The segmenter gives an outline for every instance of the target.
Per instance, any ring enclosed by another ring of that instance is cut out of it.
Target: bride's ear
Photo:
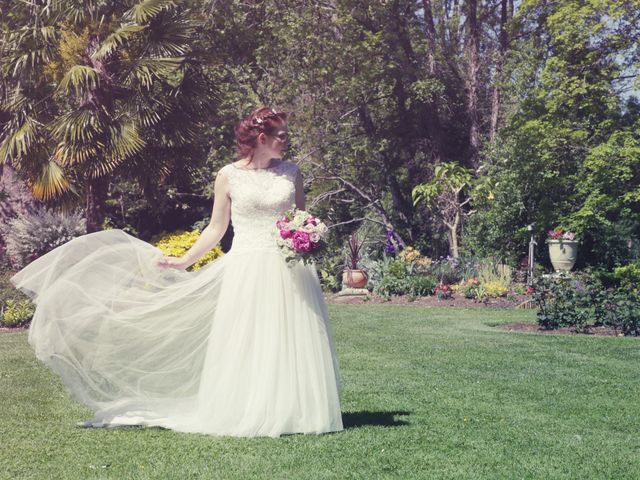
[[[266,142],[266,136],[264,132],[262,132],[258,135],[257,139],[260,144],[265,144]]]

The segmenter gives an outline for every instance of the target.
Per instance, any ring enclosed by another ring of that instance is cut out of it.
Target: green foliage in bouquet
[[[18,327],[27,324],[31,319],[35,311],[35,305],[28,299],[14,300],[16,299],[7,299],[4,304],[0,313],[0,322],[3,326],[10,327]]]
[[[181,231],[167,234],[163,234],[156,236],[151,239],[151,243],[161,250],[167,256],[172,256],[179,257],[185,254],[196,242],[201,232],[197,229],[189,232]],[[200,259],[187,269],[187,271],[195,271],[219,257],[223,255],[221,248],[216,246],[200,258]]]

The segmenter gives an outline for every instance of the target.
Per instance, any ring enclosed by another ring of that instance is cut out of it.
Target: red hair
[[[264,133],[267,135],[273,135],[287,120],[287,112],[278,112],[269,107],[260,107],[252,112],[252,113],[236,125],[235,130],[236,143],[239,159],[247,157],[251,159],[253,152],[257,146],[257,139],[260,133]]]

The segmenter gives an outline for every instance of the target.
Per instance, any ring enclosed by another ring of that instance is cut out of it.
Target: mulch
[[[361,296],[357,295],[348,295],[342,296],[338,294],[325,294],[325,300],[327,304],[353,304],[357,305],[364,304],[405,305],[439,307],[483,308],[506,309],[512,309],[516,307],[531,298],[525,295],[515,295],[508,297],[491,298],[481,302],[466,298],[462,295],[454,295],[448,299],[440,299],[435,296],[416,297],[412,302],[409,296],[392,296],[388,299],[370,292],[368,295]]]
[[[14,327],[10,328],[6,327],[0,327],[0,332],[18,332],[28,330],[28,327]]]
[[[495,326],[498,328],[510,331],[525,332],[529,332],[547,334],[584,335],[582,336],[624,336],[623,333],[609,326],[594,326],[588,327],[586,331],[582,332],[578,332],[572,327],[563,327],[551,330],[541,327],[537,324],[525,323],[512,323],[508,324],[500,324]]]

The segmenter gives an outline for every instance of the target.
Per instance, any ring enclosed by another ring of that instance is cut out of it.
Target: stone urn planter
[[[577,258],[578,242],[577,240],[556,239],[548,239],[547,242],[549,250],[549,254],[551,262],[556,272],[569,272],[575,264]]]
[[[348,268],[343,271],[342,282],[344,287],[349,288],[353,288],[357,289],[364,288],[367,283],[368,279],[368,275],[365,270],[357,269],[350,269]]]

